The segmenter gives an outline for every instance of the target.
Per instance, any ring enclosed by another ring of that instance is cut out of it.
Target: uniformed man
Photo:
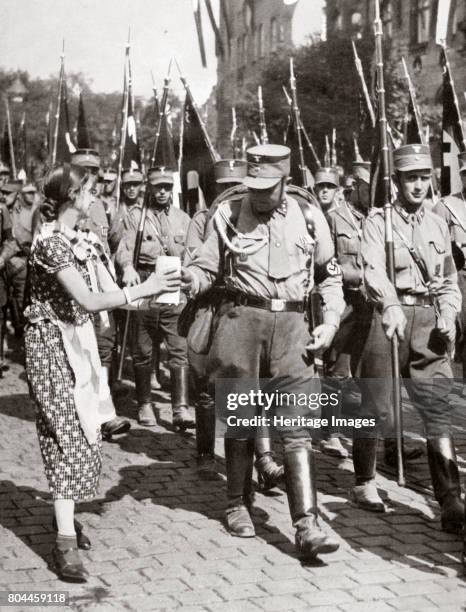
[[[290,511],[296,531],[297,553],[304,558],[315,558],[316,554],[332,552],[338,548],[338,542],[322,532],[318,524],[315,481],[312,475],[311,435],[306,420],[310,409],[293,401],[293,393],[308,392],[316,376],[311,352],[330,346],[344,308],[340,271],[334,259],[334,251],[326,220],[317,208],[304,211],[295,199],[285,194],[285,187],[290,168],[290,149],[279,145],[261,145],[247,150],[248,174],[244,182],[249,189],[239,207],[227,201],[221,204],[216,213],[214,230],[205,243],[195,252],[193,261],[183,272],[184,285],[195,295],[201,294],[219,280],[225,284],[225,295],[219,310],[216,329],[208,359],[207,370],[212,390],[217,379],[234,379],[231,384],[259,386],[259,378],[269,377],[270,381],[264,388],[289,395],[289,406],[274,406],[270,414],[304,417],[303,421],[273,421],[284,444],[285,474]],[[237,440],[234,428],[225,437],[228,507],[225,515],[230,534],[240,537],[253,537],[255,533],[249,512],[254,443],[246,430]],[[313,283],[313,276],[321,291],[324,323],[310,332],[304,313],[306,300]],[[245,412],[251,417],[262,409],[249,405]],[[310,212],[317,240],[309,235]]]
[[[7,290],[7,285],[5,273],[5,269],[8,262],[18,251],[18,247],[12,235],[12,224],[10,215],[8,209],[5,204],[0,203],[0,378],[4,369],[7,369],[4,362],[4,355],[5,327],[6,319],[5,314],[8,295]]]
[[[448,196],[441,199],[434,209],[447,223],[449,228],[454,254],[457,253],[455,260],[457,264],[459,285],[462,296],[462,307],[459,319],[461,334],[457,347],[457,352],[461,358],[463,375],[466,379],[466,197],[466,153],[461,153],[458,155],[460,176],[463,184],[463,191]],[[465,392],[466,388],[463,388],[463,396],[466,396]]]
[[[337,168],[327,167],[322,167],[317,170],[315,174],[315,184],[314,188],[317,198],[322,210],[326,215],[341,202],[339,182],[339,174]]]
[[[151,383],[153,340],[164,339],[168,354],[168,362],[171,374],[171,393],[173,425],[179,429],[193,428],[195,424],[188,411],[188,368],[186,340],[178,335],[177,326],[180,313],[184,306],[183,300],[180,306],[157,304],[148,311],[136,312],[132,320],[133,362],[139,411],[138,416],[139,423],[148,426],[155,426],[156,422],[151,401]],[[137,232],[142,210],[142,202],[135,201],[124,220],[124,233],[116,255],[116,261],[122,271],[122,284],[131,286],[146,278],[154,269],[159,255],[183,256],[189,218],[187,214],[172,205],[172,193],[174,182],[173,173],[163,168],[151,168],[148,174],[151,201],[146,217],[140,255],[136,268],[133,264],[133,258]],[[128,196],[136,200],[138,192],[134,185],[131,189],[126,187]]]
[[[442,529],[455,533],[462,530],[464,519],[464,507],[460,497],[460,485],[454,446],[451,435],[450,408],[448,396],[452,386],[452,373],[449,361],[449,347],[455,336],[455,321],[461,302],[447,224],[424,206],[431,180],[432,164],[429,147],[425,145],[405,145],[394,151],[394,167],[399,196],[393,207],[393,231],[396,279],[394,285],[388,279],[386,261],[384,211],[378,208],[371,210],[363,231],[362,250],[366,291],[375,308],[368,337],[364,348],[360,371],[362,390],[361,417],[375,419],[375,427],[362,428],[354,439],[353,452],[356,485],[352,490],[352,498],[359,506],[375,512],[385,512],[385,506],[377,491],[375,483],[377,436],[380,431],[392,435],[392,376],[390,356],[390,341],[394,334],[398,334],[400,369],[410,398],[422,417],[426,434],[429,465],[435,497],[441,506]]]
[[[8,182],[10,177],[10,171],[9,167],[0,160],[0,187]]]
[[[111,168],[107,168],[102,172],[101,191],[100,198],[103,202],[109,224],[109,226],[116,213],[116,209],[117,199],[115,193],[115,188],[117,180],[117,172]]]
[[[112,365],[116,343],[115,313],[109,312],[109,326],[105,329],[99,316],[94,317],[94,324],[102,367],[102,371],[109,381],[112,394],[116,395],[120,390],[112,379]],[[82,229],[91,231],[98,236],[108,256],[112,255],[109,240],[110,231],[112,226],[112,219],[108,220],[106,209],[100,197],[95,197],[89,211],[89,215],[86,219]],[[95,189],[97,184],[100,166],[100,157],[98,152],[92,149],[78,149],[71,157],[72,164],[84,167],[95,180]],[[102,425],[102,435],[104,439],[109,439],[114,435],[119,435],[127,432],[131,426],[129,420],[117,416]]]

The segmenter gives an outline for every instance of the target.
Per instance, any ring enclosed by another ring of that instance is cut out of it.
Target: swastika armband
[[[341,276],[342,272],[340,266],[337,262],[336,258],[333,257],[327,261],[321,264],[317,264],[315,267],[315,283],[319,284],[329,277]]]

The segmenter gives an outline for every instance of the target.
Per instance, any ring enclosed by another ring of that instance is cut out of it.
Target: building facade
[[[220,34],[225,47],[223,56],[218,56],[216,99],[217,123],[217,146],[223,156],[232,156],[230,138],[232,124],[232,115],[231,110],[239,96],[244,83],[252,80],[256,77],[267,58],[281,47],[292,45],[292,19],[297,3],[286,3],[282,0],[223,0],[220,4]]]
[[[441,98],[442,70],[439,66],[439,48],[436,41],[437,13],[440,0],[380,0],[384,37],[389,43],[393,59],[405,58],[412,78],[422,89],[422,93],[433,102],[439,102]],[[327,0],[327,37],[329,41],[337,34],[344,32],[356,39],[368,35],[372,36],[375,8],[373,0]],[[449,13],[447,41],[451,66],[461,104],[465,101],[462,94],[466,89],[466,0],[452,0]]]

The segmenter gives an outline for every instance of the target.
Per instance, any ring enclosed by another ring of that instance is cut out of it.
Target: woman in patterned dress
[[[180,284],[179,273],[152,274],[144,283],[122,290],[115,285],[102,261],[104,256],[97,237],[92,234],[73,230],[78,222],[87,215],[94,197],[94,182],[82,168],[66,164],[51,171],[44,181],[45,209],[56,220],[43,224],[33,241],[30,258],[30,305],[25,312],[28,322],[25,338],[27,373],[31,396],[35,402],[38,437],[46,474],[53,497],[58,537],[52,554],[58,574],[62,579],[84,582],[88,575],[79,556],[74,516],[75,502],[92,498],[96,492],[101,469],[101,448],[100,425],[108,416],[108,404],[111,400],[105,382],[100,375],[101,366],[91,319],[92,313],[99,313],[105,319],[107,310],[120,307],[163,292],[177,290]],[[105,287],[112,290],[101,291]]]

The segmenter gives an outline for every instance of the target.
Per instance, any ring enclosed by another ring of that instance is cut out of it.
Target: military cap
[[[143,183],[143,176],[142,172],[138,169],[133,169],[129,169],[123,170],[122,175],[122,184],[131,183]]]
[[[398,171],[405,172],[416,170],[432,169],[432,160],[429,146],[422,144],[409,144],[400,147],[394,151],[393,155],[394,169]]]
[[[466,152],[463,152],[458,155],[459,167],[459,171],[461,172],[466,171]]]
[[[27,183],[22,189],[22,193],[36,193],[37,191],[36,186],[31,183]]]
[[[19,179],[12,179],[5,184],[0,187],[0,191],[7,193],[12,193],[21,191],[23,184],[23,182]]]
[[[258,145],[247,150],[247,175],[243,180],[243,184],[252,189],[270,189],[279,183],[281,179],[288,176],[290,171],[290,149],[282,145]]]
[[[214,167],[215,179],[216,183],[220,184],[225,183],[242,183],[247,174],[247,162],[243,160],[233,159],[225,159],[216,162]]]
[[[369,162],[353,162],[352,167],[352,173],[354,178],[364,181],[368,184],[370,183],[370,179],[371,163]]]
[[[148,170],[148,180],[151,185],[173,185],[174,183],[173,171],[169,170],[164,167],[153,167]]]
[[[80,166],[85,167],[100,168],[100,158],[99,154],[96,150],[92,149],[78,149],[73,153],[71,155],[71,163]]]
[[[8,166],[2,162],[0,160],[0,174],[10,174],[10,170]]]
[[[111,168],[110,168],[103,170],[103,175],[102,177],[103,181],[107,181],[110,182],[116,180],[117,176],[117,172]]]
[[[335,187],[339,187],[340,182],[339,179],[339,174],[337,169],[332,167],[321,167],[316,171],[315,176],[315,185],[326,183],[334,185]]]

